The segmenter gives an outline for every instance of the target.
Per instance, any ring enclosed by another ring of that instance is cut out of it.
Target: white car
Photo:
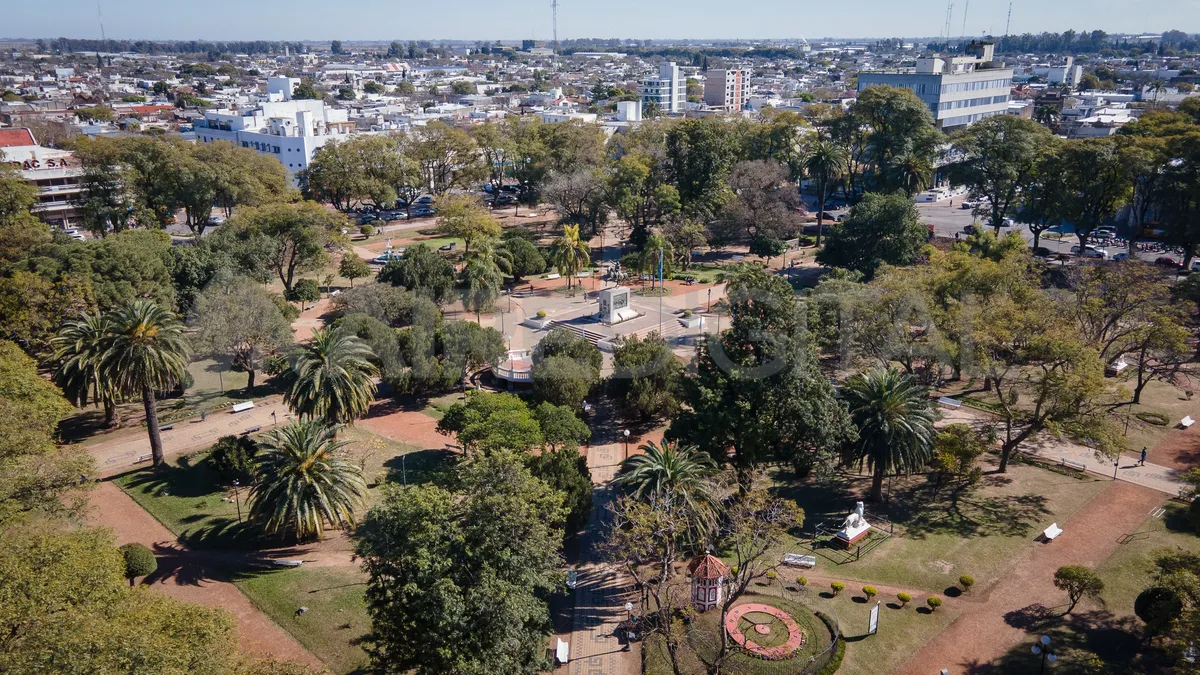
[[[1095,247],[1094,245],[1088,244],[1085,248],[1082,257],[1088,258],[1107,259],[1110,257],[1108,251],[1105,249]],[[1080,251],[1079,246],[1076,245],[1071,248],[1070,254],[1074,255],[1079,255]]]

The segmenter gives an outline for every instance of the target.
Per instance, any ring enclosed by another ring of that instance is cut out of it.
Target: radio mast
[[[1010,1],[1008,9],[1008,14],[1006,24],[1005,36],[1010,35],[1011,17],[1012,9],[1012,2]]]
[[[551,0],[552,12],[552,24],[553,34],[552,57],[553,81],[556,88],[558,87],[558,68],[557,59],[559,48],[557,36],[557,12],[558,0]]]

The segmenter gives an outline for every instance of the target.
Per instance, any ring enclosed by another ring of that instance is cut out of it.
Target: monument
[[[864,517],[864,502],[858,501],[854,510],[845,519],[840,530],[835,535],[836,540],[848,548],[867,536],[871,527]]]
[[[597,319],[607,325],[612,325],[635,318],[639,315],[630,305],[630,291],[628,287],[616,286],[603,289],[598,292],[599,311]]]

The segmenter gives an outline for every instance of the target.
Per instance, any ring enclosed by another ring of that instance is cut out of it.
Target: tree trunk
[[[875,461],[872,483],[869,500],[875,502],[882,502],[882,488],[885,471],[884,470],[884,464],[880,461]]]
[[[255,384],[255,372],[254,368],[250,367],[245,367],[248,375],[248,380],[247,389],[249,390],[254,388]]]
[[[112,428],[120,427],[120,415],[115,401],[105,400],[103,404],[105,412],[105,422],[107,427]]]
[[[1041,230],[1032,230],[1033,234],[1033,242],[1032,247],[1035,251],[1039,246]]]
[[[143,401],[154,466],[161,466],[165,461],[159,427],[155,396],[153,390],[148,387],[143,389]]]

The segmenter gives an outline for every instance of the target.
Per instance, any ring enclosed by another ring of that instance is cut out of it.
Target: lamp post
[[[1042,656],[1039,671],[1039,675],[1044,674],[1047,661],[1052,664],[1057,661],[1057,656],[1050,651],[1051,638],[1044,634],[1039,640],[1039,642],[1034,644],[1031,649],[1033,654]]]
[[[634,637],[632,618],[632,613],[633,605],[631,602],[627,602],[625,606],[628,615],[627,622],[626,640],[625,651],[631,651],[631,644]]]
[[[712,306],[711,295],[712,289],[711,287],[707,289],[707,294],[708,298],[707,302],[708,306],[707,313],[711,313]]]
[[[630,432],[627,428],[622,431],[625,447],[625,452],[624,454],[626,461],[629,457],[629,451],[628,447],[630,435]]]
[[[234,488],[235,502],[237,508],[238,518],[238,522],[240,523],[242,519],[242,516],[240,508],[239,489],[240,482],[236,479],[231,482]]]

